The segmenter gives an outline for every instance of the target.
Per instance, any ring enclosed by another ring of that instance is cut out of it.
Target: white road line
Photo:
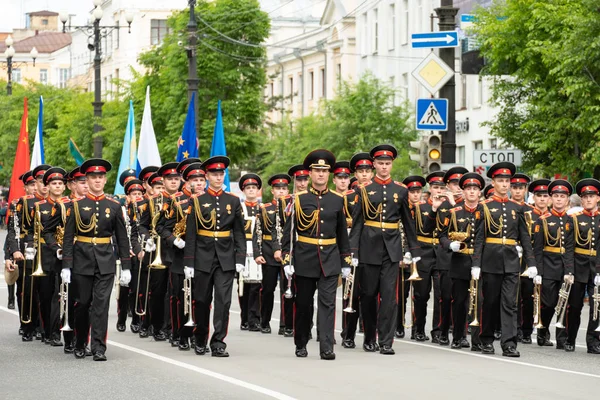
[[[176,366],[216,379],[226,382],[230,384],[250,390],[270,397],[275,399],[284,400],[295,400],[295,398],[273,390],[251,383],[232,377],[203,368],[202,368],[173,359],[131,346],[110,340],[106,341],[109,345],[124,349],[156,360]],[[16,311],[0,306],[0,310],[18,316]]]

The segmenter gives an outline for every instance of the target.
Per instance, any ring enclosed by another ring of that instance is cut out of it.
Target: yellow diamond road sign
[[[435,53],[431,52],[419,65],[412,73],[413,77],[427,89],[430,93],[435,95],[454,75],[454,70],[451,68],[438,56]]]

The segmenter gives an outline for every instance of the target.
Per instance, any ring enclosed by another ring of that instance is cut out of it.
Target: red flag
[[[30,153],[28,133],[28,117],[27,98],[24,98],[24,112],[21,125],[19,138],[17,146],[16,155],[14,161],[10,184],[9,199],[9,208],[13,200],[21,197],[25,195],[25,191],[23,183],[19,178],[30,169]]]

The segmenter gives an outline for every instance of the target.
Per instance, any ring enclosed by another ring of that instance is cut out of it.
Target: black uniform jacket
[[[436,257],[438,250],[438,240],[439,242],[436,220],[436,213],[432,209],[432,203],[429,201],[422,201],[418,203],[410,205],[412,218],[415,225],[416,236],[421,250],[421,259],[417,264],[418,271],[421,273],[429,273],[436,264]]]
[[[538,272],[544,279],[559,281],[563,280],[564,275],[574,273],[573,220],[566,212],[559,213],[552,209],[551,212],[540,217],[535,223],[533,236],[534,246],[534,250],[537,264]]]
[[[597,248],[600,241],[600,211],[588,211],[584,210],[572,215],[573,223],[574,253],[574,261],[575,281],[582,283],[586,283],[592,280],[599,271],[597,267]]]
[[[183,274],[184,260],[184,249],[180,249],[173,244],[176,238],[174,231],[177,226],[176,232],[181,240],[185,240],[187,219],[191,209],[191,200],[192,194],[184,187],[183,191],[175,193],[166,204],[168,208],[163,211],[158,221],[156,230],[160,236],[165,249],[167,259],[171,262],[171,271],[178,274]]]
[[[253,235],[253,251],[254,257],[263,256],[267,265],[276,266],[281,264],[274,259],[274,251],[281,248],[281,243],[283,231],[283,225],[281,224],[278,206],[279,202],[274,200],[269,203],[265,203],[261,204]]]

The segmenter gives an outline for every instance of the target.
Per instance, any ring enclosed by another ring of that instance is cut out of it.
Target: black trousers
[[[8,297],[8,302],[14,302],[15,294],[15,284],[11,284],[13,285],[7,285]]]
[[[241,312],[240,315],[242,324],[247,323],[252,326],[260,324],[260,295],[261,283],[250,283],[244,282],[243,292],[243,296],[239,296],[239,276],[238,279],[238,300]]]
[[[541,302],[541,320],[544,328],[538,330],[537,337],[544,337],[548,339],[551,337],[549,329],[552,323],[558,301],[558,295],[562,282],[548,279],[542,279]],[[558,341],[564,342],[566,339],[566,334],[563,329],[556,328],[555,334]],[[565,320],[563,323],[566,323],[566,315]]]
[[[264,327],[269,326],[272,317],[272,313],[274,306],[274,294],[277,284],[280,268],[278,265],[270,265],[262,264],[262,286],[260,290],[260,316],[261,326]]]
[[[37,291],[39,302],[40,321],[44,337],[50,339],[60,337],[60,333],[57,329],[58,323],[58,312],[59,310],[57,306],[58,300],[58,293],[57,274],[53,271],[45,271],[46,275],[41,277],[36,277],[35,288]]]
[[[24,267],[24,262],[19,262],[19,277],[16,283],[17,287],[17,300],[21,322],[21,326],[25,335],[33,334],[39,322],[39,308],[38,295],[36,287],[39,283],[39,279],[31,276],[32,270],[28,268],[27,271]],[[32,261],[27,261],[28,267],[32,266]],[[27,323],[22,322],[24,320],[31,320]]]
[[[139,274],[139,287],[136,295],[137,297],[137,309],[134,301],[134,313],[145,314],[140,316],[140,324],[142,329],[148,329],[150,325],[150,314],[148,304],[147,295],[149,284],[149,280],[148,269],[145,265]],[[136,284],[137,287],[137,281]]]
[[[342,312],[342,330],[341,335],[342,339],[349,339],[354,340],[356,335],[357,327],[360,315],[360,272],[359,267],[356,267],[354,273],[354,277],[352,293],[352,309],[356,312]],[[342,300],[343,310],[350,306],[350,298]],[[344,279],[341,287],[346,288],[346,280]]]
[[[312,322],[314,298],[315,291],[318,285],[317,308],[317,324],[320,337],[320,352],[333,351],[334,341],[336,295],[337,289],[338,275],[326,277],[322,275],[318,278],[311,278],[299,276],[295,276],[296,296],[296,301],[294,317],[294,341],[297,348],[305,348],[309,340]]]
[[[149,270],[150,277],[149,300],[148,298],[150,319],[149,323],[152,325],[155,335],[162,329],[165,321],[165,309],[168,310],[165,306],[165,299],[167,292],[169,269],[153,269]]]
[[[88,331],[91,325],[91,348],[92,352],[100,351],[104,352],[106,349],[106,344],[110,298],[114,281],[114,274],[110,274],[102,275],[97,267],[93,276],[72,274],[73,290],[75,305],[74,311],[75,317],[75,325],[76,347],[80,349],[84,347],[88,337]]]
[[[402,268],[399,272],[399,282],[397,286],[397,297],[399,304],[397,309],[398,315],[396,321],[396,330],[404,332],[404,324],[408,325],[412,324],[414,326],[415,317],[414,313],[409,316],[409,321],[405,320],[407,309],[408,302],[410,294],[410,282],[407,280],[410,275],[410,267]],[[414,287],[413,290],[414,293]]]
[[[294,330],[294,309],[296,290],[295,282],[295,278],[290,279],[291,285],[286,277],[282,266],[279,269],[280,291],[280,328],[284,328],[287,330]],[[284,295],[288,288],[291,287],[292,297],[288,299]]]
[[[575,282],[572,287],[568,303],[568,307],[566,317],[566,331],[567,335],[566,342],[574,345],[576,340],[579,328],[581,324],[581,313],[584,306],[584,301],[586,290],[589,295],[589,302],[590,310],[586,333],[586,341],[589,347],[593,346],[598,339],[600,332],[595,332],[595,329],[598,327],[599,321],[594,321],[593,318],[594,300],[592,295],[594,291],[593,279],[587,283]],[[591,340],[592,346],[589,346]]]
[[[432,270],[428,273],[419,273],[422,280],[413,282],[415,317],[415,333],[425,333],[425,328],[427,313],[427,304],[430,297],[432,286]]]
[[[517,309],[516,298],[518,287],[519,273],[493,274],[483,272],[480,281],[480,288],[483,298],[481,310],[479,318],[480,324],[480,337],[483,344],[492,344],[494,340],[494,331],[496,327],[496,322],[500,313],[501,328],[502,330],[501,345],[503,349],[509,346],[517,346]]]
[[[364,332],[364,343],[374,343],[377,339],[379,344],[391,346],[393,344],[394,332],[396,326],[398,302],[397,295],[397,291],[399,272],[399,264],[391,262],[387,253],[382,260],[382,264],[376,265],[368,264],[360,265],[361,274],[360,281],[361,310],[363,314]]]
[[[533,296],[534,288],[533,279],[526,277],[520,277],[520,288],[518,296],[518,325],[520,333],[524,336],[531,336],[533,329],[533,323],[534,305]]]
[[[196,270],[193,282],[193,291],[195,303],[195,318],[196,326],[194,332],[197,346],[205,346],[207,342],[210,328],[210,309],[214,293],[214,309],[213,324],[215,330],[210,341],[210,345],[211,349],[222,348],[226,348],[225,339],[228,329],[233,283],[235,271],[223,271],[217,260],[210,273],[208,273]]]
[[[451,322],[452,292],[452,281],[447,270],[436,270],[438,269],[432,271],[433,285],[434,292],[432,329],[431,334],[437,336],[442,336],[447,337]]]
[[[190,338],[194,328],[185,326],[189,318],[193,318],[193,315],[190,316],[186,314],[184,309],[185,299],[185,294],[183,290],[184,285],[185,275],[181,274],[170,272],[169,286],[170,302],[169,306],[173,340],[178,340],[181,338]],[[192,299],[192,314],[193,314],[193,303]],[[192,290],[192,298],[193,300],[193,288]]]

